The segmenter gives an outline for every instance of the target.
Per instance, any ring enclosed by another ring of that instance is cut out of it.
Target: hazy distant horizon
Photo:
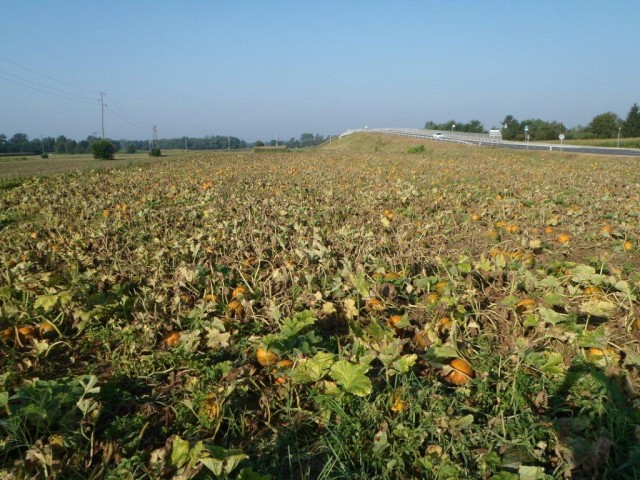
[[[4,26],[0,32],[0,134],[26,133],[31,138],[63,135],[80,141],[93,133],[101,136],[99,92],[105,92],[105,135],[114,139],[148,139],[155,124],[160,138],[230,135],[248,141],[297,138],[304,132],[327,135],[364,127],[423,127],[427,120],[439,122],[480,120],[487,129],[499,125],[506,115],[563,122],[568,128],[589,123],[595,115],[611,111],[624,118],[634,102],[640,103],[640,65],[635,60],[640,31],[635,24],[640,15],[640,2],[624,0],[608,4],[592,1],[548,1],[508,4],[474,1],[444,2],[279,2],[267,5],[256,1],[201,3],[158,1],[123,2],[3,1]]]

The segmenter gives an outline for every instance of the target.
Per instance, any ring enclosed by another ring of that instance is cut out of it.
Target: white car
[[[444,138],[444,137],[443,133],[439,132],[436,132],[433,136],[434,139],[439,140]]]

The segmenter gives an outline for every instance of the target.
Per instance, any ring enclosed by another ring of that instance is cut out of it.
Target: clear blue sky
[[[297,137],[304,132],[328,134],[361,127],[422,127],[425,121],[468,120],[478,118],[490,129],[510,113],[520,120],[533,117],[564,122],[568,127],[588,123],[594,115],[611,110],[624,118],[634,102],[640,102],[640,0],[492,1],[488,0],[424,1],[399,0],[377,1],[185,1],[3,0],[0,6],[0,134],[28,133],[29,137],[65,135],[78,140],[100,130],[99,91],[106,92],[105,129],[109,138],[148,139],[155,123],[160,137],[232,135],[248,140]],[[24,85],[59,94],[70,94],[72,98],[61,98]]]

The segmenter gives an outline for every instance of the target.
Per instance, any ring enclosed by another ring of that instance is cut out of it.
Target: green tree
[[[108,139],[100,139],[93,142],[90,147],[90,150],[96,160],[97,159],[110,160],[114,158],[115,153],[117,149],[116,145]]]
[[[149,156],[156,157],[160,157],[161,155],[161,150],[159,147],[155,146],[149,151]]]
[[[524,140],[524,128],[522,124],[511,115],[507,115],[501,124],[503,125],[502,138],[506,140]]]
[[[587,127],[592,134],[597,138],[613,138],[617,136],[618,130],[622,123],[620,118],[614,112],[607,112],[602,114],[595,116]]]
[[[134,143],[128,143],[126,147],[126,153],[131,154],[136,153],[136,147]]]
[[[640,137],[640,109],[637,103],[634,103],[629,112],[622,126],[621,132],[624,137]]]

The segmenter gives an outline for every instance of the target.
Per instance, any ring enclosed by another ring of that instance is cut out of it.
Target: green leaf
[[[370,368],[368,365],[355,365],[345,360],[340,360],[333,365],[330,372],[330,376],[347,392],[359,396],[366,396],[372,391],[372,384],[365,374]]]
[[[456,418],[454,418],[450,420],[450,424],[452,427],[456,427],[462,429],[471,425],[474,423],[474,419],[473,415],[469,414],[467,415],[462,417]]]
[[[562,296],[556,293],[547,293],[542,296],[545,303],[550,306],[561,305],[565,302]]]
[[[199,460],[205,467],[218,476],[230,474],[242,461],[249,458],[247,455],[236,449],[232,450],[227,450],[221,447],[208,445],[205,448],[211,456],[209,457],[203,457]]]
[[[559,287],[561,283],[559,279],[553,276],[548,276],[538,282],[538,285],[542,287],[549,288],[555,288]]]
[[[400,358],[392,363],[392,368],[399,373],[403,374],[408,372],[415,363],[417,359],[417,354],[411,354],[409,355],[405,355]]]
[[[315,321],[315,314],[312,312],[307,310],[296,314],[293,318],[286,318],[283,323],[280,334],[283,338],[287,338],[296,336],[308,326],[313,325]]]
[[[253,471],[252,467],[248,467],[242,469],[239,474],[238,480],[271,480],[272,476],[268,474],[266,475],[262,475],[258,473]]]
[[[326,375],[334,361],[334,354],[324,352],[320,352],[310,359],[302,359],[297,362],[290,376],[292,382],[302,384],[318,381]]]
[[[589,315],[598,317],[609,318],[615,311],[617,307],[614,303],[604,300],[600,300],[596,298],[593,298],[581,304],[579,308],[580,312]]]
[[[45,294],[38,297],[37,298],[34,303],[34,308],[41,308],[45,311],[49,311],[57,304],[58,300],[58,296],[54,294]]]
[[[453,348],[446,346],[439,347],[433,347],[426,350],[424,355],[426,359],[430,360],[439,361],[447,360],[453,358],[455,358],[459,356],[457,352]]]
[[[519,480],[519,476],[516,474],[509,472],[505,471],[501,471],[494,475],[488,480]]]
[[[607,348],[608,343],[607,333],[604,326],[600,326],[592,331],[586,331],[581,334],[578,341],[578,344],[583,347],[593,347],[603,349]]]
[[[590,282],[591,278],[595,275],[596,270],[592,267],[587,265],[577,265],[573,270],[572,280],[577,283]]]
[[[544,480],[546,477],[544,471],[541,467],[531,466],[524,466],[524,465],[519,468],[518,474],[519,472],[519,480]]]
[[[561,322],[566,321],[567,315],[559,313],[551,309],[541,306],[539,309],[539,313],[544,322],[554,325]]]
[[[189,459],[189,442],[176,435],[173,440],[172,445],[171,460],[170,458],[171,465],[179,469],[185,465]]]

